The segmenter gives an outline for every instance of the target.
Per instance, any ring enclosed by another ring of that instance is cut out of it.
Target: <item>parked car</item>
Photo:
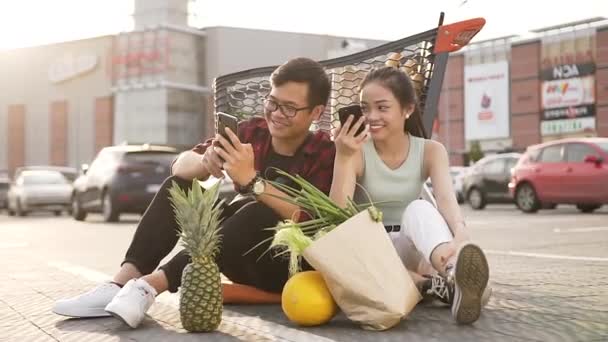
[[[509,192],[508,185],[511,178],[511,170],[522,155],[518,153],[503,153],[485,157],[476,162],[465,175],[463,185],[464,193],[467,200],[473,209],[479,210],[485,208],[486,204],[499,203],[512,203],[512,198]]]
[[[456,197],[459,204],[464,202],[465,198],[464,193],[464,189],[463,185],[464,177],[468,168],[460,166],[451,166],[450,169],[450,175],[452,179],[453,188],[455,192]],[[430,177],[424,182],[430,192],[433,194],[433,187]]]
[[[554,141],[529,147],[514,169],[511,181],[509,185],[511,195],[514,199],[516,204],[522,211],[530,213],[545,207],[554,207],[558,204],[575,204],[580,211],[587,213],[592,212],[608,202],[608,138],[579,138]]]
[[[451,166],[450,169],[450,174],[452,178],[452,182],[458,203],[462,203],[465,201],[464,182],[464,178],[468,169],[467,167],[457,166]]]
[[[16,169],[13,178],[16,179],[22,171],[44,170],[57,171],[61,173],[70,182],[74,181],[78,175],[78,171],[75,167],[60,166],[40,165],[35,166],[26,166],[20,167]]]
[[[84,220],[89,212],[101,212],[105,221],[110,222],[118,221],[121,213],[143,213],[146,209],[163,182],[170,174],[170,165],[177,155],[177,150],[171,147],[143,144],[145,145],[126,145],[106,147],[101,150],[90,165],[82,165],[82,174],[74,181],[74,189],[71,200],[73,217],[80,221]]]
[[[5,209],[8,207],[7,196],[8,191],[10,183],[10,178],[6,177],[0,176],[0,211],[1,209]]]
[[[72,191],[72,186],[70,181],[60,172],[55,170],[37,169],[31,170],[20,170],[16,173],[14,182],[11,183],[7,195],[9,215],[25,216],[32,211],[52,211],[56,215],[60,215],[62,211],[70,209],[70,198]]]

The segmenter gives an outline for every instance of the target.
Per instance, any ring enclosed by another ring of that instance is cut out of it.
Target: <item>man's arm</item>
[[[196,178],[203,181],[208,179],[209,176],[212,175],[218,178],[224,177],[221,168],[221,162],[218,156],[211,147],[215,140],[209,139],[204,143],[196,145],[192,150],[181,153],[176,159],[171,166],[172,174],[182,179],[189,180]]]
[[[208,179],[210,175],[209,171],[204,167],[203,162],[203,155],[196,152],[189,150],[191,151],[186,151],[180,154],[175,161],[172,166],[172,174],[176,176],[185,180],[191,180],[195,178],[203,181]]]

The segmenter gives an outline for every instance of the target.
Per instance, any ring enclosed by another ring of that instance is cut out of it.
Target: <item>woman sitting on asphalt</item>
[[[451,305],[453,318],[459,323],[469,324],[477,320],[481,314],[482,298],[489,279],[489,269],[485,255],[478,246],[469,242],[469,235],[452,187],[452,181],[450,176],[448,155],[443,145],[438,142],[414,136],[407,129],[410,120],[421,120],[417,108],[416,92],[408,75],[396,68],[384,67],[369,72],[361,85],[360,100],[363,116],[355,123],[352,116],[335,132],[336,155],[333,180],[330,197],[339,204],[345,206],[348,197],[359,203],[369,202],[368,194],[374,202],[391,202],[377,204],[383,214],[383,222],[398,253],[424,295],[432,295]],[[429,176],[432,181],[437,204],[437,209],[430,202],[419,199],[424,182]],[[363,124],[365,129],[358,135],[354,134]]]

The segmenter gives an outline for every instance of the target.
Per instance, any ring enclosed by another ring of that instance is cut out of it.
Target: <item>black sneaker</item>
[[[454,283],[449,281],[448,279],[442,276],[435,274],[431,275],[424,275],[424,277],[428,279],[422,284],[421,291],[424,300],[438,300],[446,304],[451,305],[453,301],[454,295]]]
[[[482,306],[484,299],[484,293],[488,283],[489,277],[489,267],[485,256],[480,247],[474,244],[469,243],[464,245],[459,249],[456,262],[453,269],[448,272],[449,276],[453,274],[455,288],[452,306],[452,315],[458,324],[470,324],[476,321],[480,317]]]

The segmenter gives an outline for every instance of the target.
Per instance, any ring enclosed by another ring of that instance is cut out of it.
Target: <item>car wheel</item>
[[[473,209],[478,210],[484,209],[486,205],[486,201],[484,196],[482,192],[478,189],[474,188],[469,191],[468,195],[468,199],[469,203]]]
[[[529,183],[524,183],[517,188],[515,200],[516,200],[516,204],[521,211],[528,213],[532,213],[536,212],[540,209],[541,205],[539,201],[536,193],[533,187]]]
[[[15,212],[13,210],[9,209],[8,210],[8,215],[10,216],[14,216],[15,214]]]
[[[464,197],[462,193],[463,192],[458,192],[456,197],[457,199],[458,204],[460,204],[464,203],[465,199],[464,201]]]
[[[54,211],[54,215],[57,216],[61,216],[62,212],[63,211],[56,210],[58,211]]]
[[[87,214],[87,212],[83,209],[78,195],[74,194],[72,198],[72,207],[71,211],[72,215],[73,218],[78,221],[82,221],[86,218]]]
[[[102,199],[102,212],[103,218],[105,222],[117,222],[119,219],[119,213],[116,209],[115,204],[112,199],[111,195],[109,191],[104,191]]]
[[[576,207],[583,213],[591,213],[597,209],[601,207],[601,205],[589,204],[577,204]]]

